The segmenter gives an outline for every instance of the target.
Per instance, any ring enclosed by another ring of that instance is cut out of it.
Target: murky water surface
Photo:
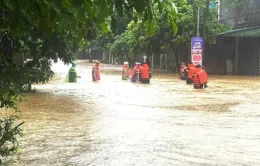
[[[25,134],[21,141],[21,150],[17,156],[17,163],[10,165],[43,166],[101,166],[125,166],[136,165],[140,166],[151,165],[161,166],[174,165],[200,165],[205,166],[212,165],[216,166],[225,165],[241,165],[256,166],[260,165],[260,79],[255,77],[223,76],[210,76],[209,88],[205,90],[194,90],[191,85],[186,85],[184,81],[178,80],[176,75],[158,73],[154,74],[150,85],[133,84],[127,81],[122,81],[120,77],[120,67],[103,65],[102,70],[101,81],[97,83],[91,82],[91,65],[81,61],[77,67],[78,74],[82,77],[76,84],[72,84],[64,82],[69,66],[64,66],[60,64],[55,64],[56,77],[48,84],[35,86],[39,92],[34,94],[27,94],[26,101],[19,105],[22,111],[21,116],[26,122],[24,126]]]

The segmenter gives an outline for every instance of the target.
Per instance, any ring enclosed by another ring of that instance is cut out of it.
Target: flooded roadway
[[[57,76],[48,84],[35,86],[40,92],[26,95],[27,101],[19,105],[22,111],[21,116],[26,122],[23,127],[25,134],[21,141],[21,148],[16,158],[17,162],[10,165],[45,166],[129,166],[133,165],[142,166],[150,165],[155,166],[179,165],[206,166],[246,165],[251,166],[260,165],[260,79],[255,77],[237,77],[211,76],[208,90],[195,90],[189,85],[172,75],[162,74],[154,74],[150,85],[133,84],[127,81],[122,81],[120,77],[120,68],[106,65],[102,69],[101,81],[97,83],[91,82],[91,66],[80,62],[77,67],[78,74],[82,77],[76,84],[65,83],[64,79],[70,67],[57,64],[53,67]]]

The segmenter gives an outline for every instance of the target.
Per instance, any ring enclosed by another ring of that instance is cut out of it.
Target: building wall
[[[240,28],[251,27],[253,26],[260,25],[260,1],[258,0],[252,0],[252,3],[245,3],[245,5],[241,6],[230,6],[231,3],[235,1],[233,0],[220,0],[219,5],[219,19],[221,22],[231,26],[233,28],[231,29]]]
[[[226,69],[224,64],[223,66],[223,62],[228,58],[233,60],[233,73],[245,75],[260,75],[260,57],[259,53],[260,49],[259,38],[244,38],[238,37],[233,39],[233,45],[227,44],[219,44],[221,48],[220,57],[216,58],[222,62],[222,72],[225,73]],[[246,3],[242,6],[235,6],[232,8],[227,5],[235,0],[220,0],[219,16],[220,22],[225,23],[229,25],[234,29],[251,27],[256,26],[260,26],[260,0],[252,0],[252,3]],[[228,38],[224,38],[225,41]]]
[[[234,58],[234,39],[232,38],[217,38],[215,44],[206,44],[204,49],[205,49],[203,60],[203,66],[207,71],[208,73],[217,74],[223,74],[227,73],[227,68],[226,64],[227,60],[233,60]]]
[[[232,27],[232,29],[235,25],[235,21],[234,17],[236,17],[236,10],[237,12],[236,8],[229,8],[228,5],[229,4],[234,0],[220,0],[219,3],[219,19],[221,22],[222,23],[226,24]]]
[[[246,75],[255,76],[259,76],[260,74],[260,39],[258,38],[221,38],[223,39],[218,39],[217,43],[213,45],[206,45],[206,55],[204,55],[204,63],[203,61],[204,66],[208,73],[218,74],[223,73],[221,74],[226,74],[227,72],[227,68],[226,64],[227,60],[232,60],[233,62],[232,69],[234,74]]]
[[[220,45],[218,44],[208,44],[205,46],[205,50],[203,60],[203,68],[209,73],[213,74],[217,74],[222,73],[222,59]]]
[[[239,73],[243,75],[259,75],[259,39],[257,38],[241,38],[239,41]]]

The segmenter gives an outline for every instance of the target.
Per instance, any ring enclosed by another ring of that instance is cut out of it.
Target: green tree
[[[176,36],[171,35],[172,32],[170,32],[171,29],[169,24],[165,23],[166,30],[164,41],[162,48],[165,49],[169,48],[169,47],[173,49],[175,53],[175,60],[176,66],[178,69],[180,65],[179,62],[178,63],[179,59],[178,51],[181,47],[185,46],[185,47],[189,46],[190,42],[190,37],[198,35],[196,34],[197,28],[197,13],[199,8],[201,11],[205,11],[200,15],[201,24],[200,25],[200,33],[204,38],[206,43],[210,43],[213,38],[212,36],[215,34],[225,31],[229,29],[229,27],[219,23],[217,19],[217,13],[216,9],[210,9],[207,7],[210,1],[206,0],[201,1],[199,0],[194,0],[186,3],[181,3],[183,4],[176,3],[178,7],[178,12],[176,20],[177,27],[179,31],[177,32]]]
[[[44,83],[52,77],[54,73],[50,70],[51,60],[57,61],[57,59],[61,59],[65,63],[71,63],[82,48],[85,45],[97,36],[97,31],[101,30],[106,34],[110,31],[115,33],[118,28],[117,17],[121,17],[125,14],[132,19],[135,18],[142,18],[142,23],[147,25],[150,33],[154,26],[154,15],[153,6],[158,5],[160,9],[168,13],[167,20],[174,24],[173,20],[175,16],[175,7],[171,0],[124,0],[98,0],[94,1],[90,0],[62,0],[58,1],[44,0],[46,1],[38,0],[33,1],[29,0],[19,0],[15,1],[11,0],[0,1],[0,79],[0,109],[17,109],[16,104],[17,100],[21,99],[25,85],[30,84],[33,82],[40,83]],[[10,127],[1,127],[2,133],[8,133],[5,138],[0,136],[0,141],[5,142],[7,136],[10,140],[20,132],[9,132],[15,130],[6,118],[0,121]],[[26,55],[31,60],[22,66],[16,65],[11,56],[16,52],[20,52]],[[3,155],[1,152],[2,157],[10,155],[11,149]],[[4,144],[0,144],[0,149],[4,148]],[[20,131],[20,125],[16,129]],[[12,124],[16,123],[12,120]]]
[[[149,56],[149,54],[151,51],[151,42],[152,36],[149,35],[149,29],[144,28],[149,25],[140,24],[142,23],[138,22],[131,21],[128,25],[126,31],[120,35],[116,37],[115,41],[111,44],[108,46],[109,50],[115,57],[122,58],[126,59],[130,64],[130,66],[133,66],[136,59],[138,55],[142,55],[144,53]]]
[[[133,20],[129,23],[125,32],[117,37],[116,39],[109,47],[110,52],[117,57],[124,58],[128,60],[132,66],[135,61],[137,56],[145,53],[148,57],[148,61],[153,50],[153,46],[160,44],[160,39],[159,41],[157,36],[160,32],[161,22],[162,19],[170,25],[172,35],[175,35],[177,32],[177,27],[175,23],[175,19],[177,15],[177,9],[175,3],[171,0],[169,5],[173,6],[172,14],[171,15],[171,19],[169,19],[169,15],[167,10],[161,10],[163,9],[160,3],[155,3],[152,10],[153,14],[153,20],[147,20],[147,15],[143,15],[136,19],[135,16],[139,14],[135,12],[133,14]],[[185,2],[181,1],[180,4]]]

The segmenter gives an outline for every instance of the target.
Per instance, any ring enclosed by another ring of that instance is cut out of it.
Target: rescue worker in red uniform
[[[124,62],[124,64],[122,68],[122,79],[125,80],[129,79],[130,74],[129,63],[128,62]]]
[[[141,67],[140,72],[140,81],[141,83],[145,83],[149,84],[150,82],[151,75],[149,67],[147,63],[145,62],[144,62]]]
[[[194,72],[195,68],[195,66],[191,61],[188,65],[188,73],[186,81],[187,84],[192,84],[192,76]]]
[[[203,89],[207,88],[207,84],[208,78],[206,71],[201,68],[201,65],[196,65],[195,68],[193,76],[193,87],[196,89]]]
[[[131,78],[131,82],[139,82],[140,78],[140,70],[141,64],[137,62],[136,63],[133,69],[132,68]]]
[[[187,71],[187,68],[185,64],[186,63],[182,63],[180,69],[180,79],[182,80],[186,80],[187,74],[185,73],[187,73],[186,69]]]
[[[100,80],[100,62],[98,61],[96,61],[95,64],[92,69],[92,79],[93,81],[97,81]]]

